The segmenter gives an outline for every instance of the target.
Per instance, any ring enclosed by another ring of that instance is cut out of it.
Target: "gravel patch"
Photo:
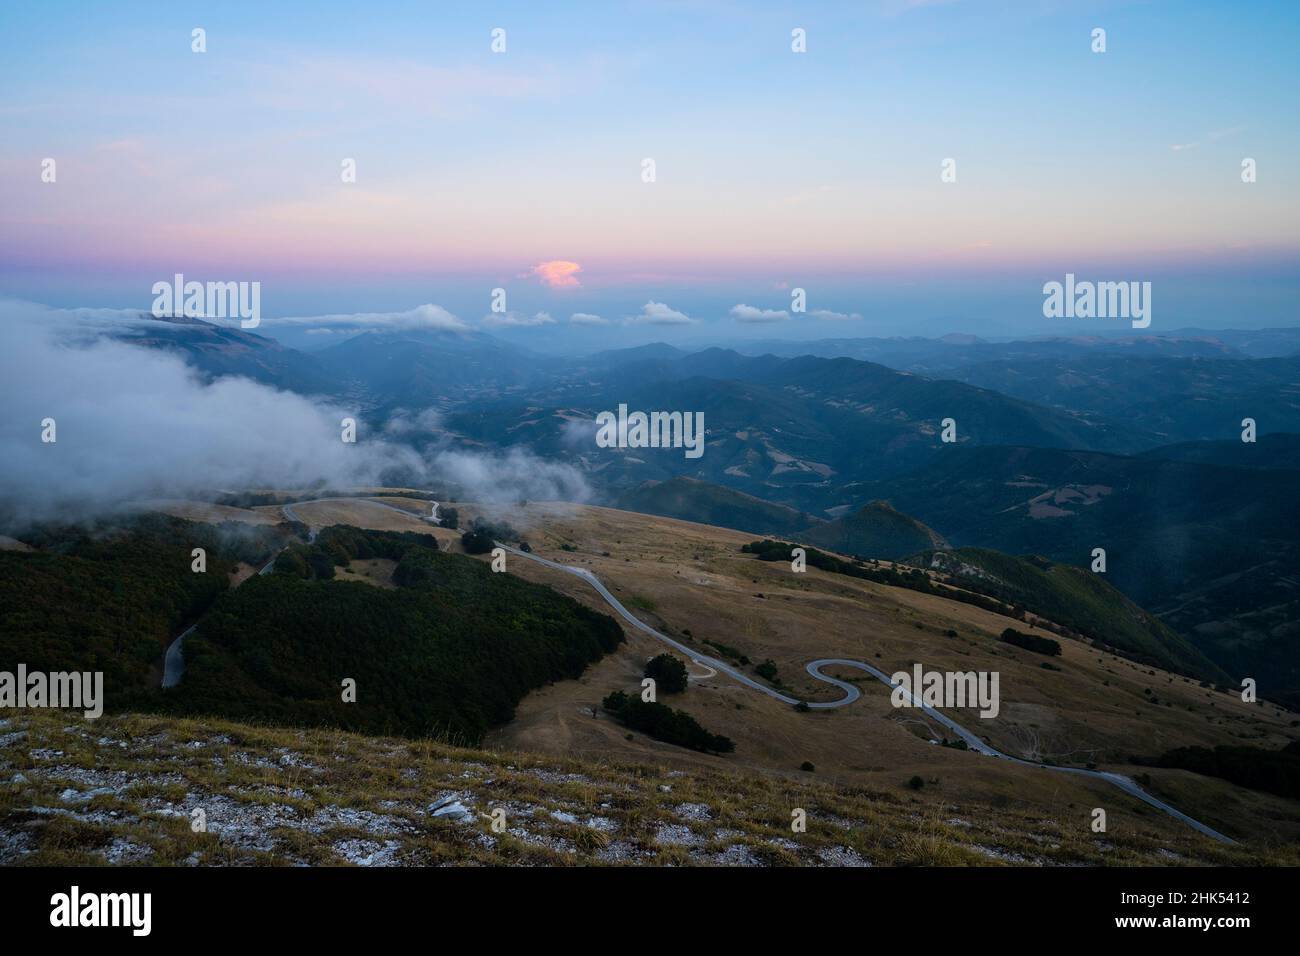
[[[397,854],[401,847],[398,841],[386,841],[381,843],[375,841],[355,839],[357,840],[345,840],[333,845],[334,852],[352,865],[367,867],[381,867],[398,865]]]
[[[691,847],[700,845],[703,841],[701,837],[695,833],[687,826],[677,824],[661,824],[656,831],[654,841],[662,845]]]
[[[706,804],[698,803],[681,803],[673,809],[676,815],[683,819],[697,821],[707,821],[713,818],[712,808]]]
[[[107,863],[115,865],[125,865],[144,862],[154,855],[154,851],[151,847],[122,838],[116,838],[102,851]]]
[[[864,858],[856,851],[851,848],[840,846],[819,849],[817,853],[818,857],[825,865],[839,867],[871,867],[873,864]]]

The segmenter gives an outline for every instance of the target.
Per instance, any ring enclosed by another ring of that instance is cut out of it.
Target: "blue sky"
[[[1293,325],[1300,253],[1297,165],[1300,11],[1291,3],[886,2],[853,4],[607,3],[438,5],[428,3],[8,4],[0,17],[0,294],[65,306],[149,307],[151,283],[172,277],[261,281],[265,316],[406,312],[428,302],[482,328],[492,288],[507,288],[514,324],[492,330],[550,350],[664,341],[965,332],[988,335],[1112,331],[1050,324],[1041,316],[1041,284],[1069,272],[1101,280],[1153,281],[1153,328]],[[754,322],[735,318],[736,305],[772,316],[788,309],[791,287],[807,288],[810,313]],[[554,262],[576,264],[565,285],[546,280]],[[807,54],[790,52],[792,28],[807,30]],[[955,157],[958,182],[940,183],[940,162]],[[1258,182],[1240,182],[1242,158],[1258,161]],[[57,159],[57,183],[40,182],[42,159]],[[207,53],[191,52],[192,28],[207,30]],[[340,183],[342,159],[356,159],[357,182]],[[492,28],[506,29],[507,52],[490,51]],[[1090,51],[1092,28],[1106,29],[1107,52]],[[649,302],[690,320],[658,323]],[[656,161],[656,182],[640,180],[645,157]],[[602,324],[574,324],[572,314],[601,316]]]

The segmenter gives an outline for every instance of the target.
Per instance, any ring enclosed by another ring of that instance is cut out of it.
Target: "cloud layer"
[[[678,325],[693,324],[695,320],[663,303],[651,300],[646,303],[639,314],[631,317],[627,320],[629,324]]]
[[[730,315],[738,321],[749,323],[761,323],[783,321],[789,320],[790,316],[786,310],[769,310],[738,303],[730,311]]]
[[[540,461],[527,454],[484,455],[448,449],[445,442],[422,455],[404,441],[415,433],[426,438],[439,420],[428,412],[400,413],[379,430],[360,427],[355,445],[341,441],[343,418],[361,418],[356,410],[282,391],[242,378],[223,378],[206,384],[176,355],[134,345],[110,334],[135,319],[108,311],[62,311],[24,303],[0,302],[0,487],[0,518],[20,522],[84,518],[135,500],[188,496],[213,489],[302,488],[321,481],[335,488],[379,484],[395,472],[420,476],[429,482],[458,481],[478,501],[515,498],[584,500],[588,493],[582,475],[567,465]],[[42,442],[42,421],[54,419],[56,442]]]
[[[266,326],[308,326],[324,328],[343,327],[438,330],[447,331],[467,331],[469,326],[445,308],[435,304],[423,304],[413,309],[401,312],[336,314],[332,315],[275,318],[265,320]]]
[[[555,320],[548,312],[540,311],[531,316],[514,311],[508,311],[503,313],[490,313],[484,316],[481,323],[485,327],[535,327],[545,325],[555,324]]]

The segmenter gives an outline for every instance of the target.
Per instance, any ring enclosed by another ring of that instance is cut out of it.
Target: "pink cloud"
[[[578,288],[581,284],[575,275],[581,271],[581,266],[575,262],[564,260],[552,260],[540,263],[531,269],[528,275],[537,277],[545,284],[551,288],[563,289],[570,288]]]

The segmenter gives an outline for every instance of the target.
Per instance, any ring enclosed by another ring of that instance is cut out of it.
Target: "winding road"
[[[161,684],[162,689],[176,686],[183,677],[185,670],[185,663],[182,649],[185,638],[197,627],[197,621],[180,634],[166,649],[164,660],[164,672]],[[279,553],[278,551],[257,573],[264,576],[271,570]]]
[[[840,699],[826,702],[801,701],[752,678],[725,662],[701,653],[651,627],[631,613],[590,570],[560,563],[498,542],[497,546],[517,556],[581,579],[594,588],[611,608],[632,626],[680,652],[695,664],[724,673],[745,686],[792,706],[804,703],[809,709],[828,710],[844,707],[860,698],[861,692],[857,685],[823,674],[821,668],[834,666],[861,669],[892,689],[898,687],[886,673],[867,663],[849,659],[828,658],[815,660],[806,665],[806,671],[815,679],[838,688],[845,693]],[[952,719],[924,703],[904,688],[912,705],[965,741],[970,750],[982,755],[1048,771],[1075,775],[1102,780],[1212,838],[1226,844],[1235,845],[1236,841],[1180,811],[1143,790],[1130,778],[1117,773],[1043,764],[1004,754]],[[165,654],[162,688],[174,687],[181,680],[185,669],[182,648],[185,637],[198,625],[192,625],[169,645]],[[431,522],[431,518],[374,499],[324,498],[312,501],[363,500],[414,519]],[[293,503],[281,508],[284,517],[309,526],[308,543],[314,541],[319,530],[300,518]],[[267,574],[276,562],[274,556],[258,573]]]
[[[723,661],[703,654],[658,631],[631,614],[592,572],[586,569],[563,564],[498,543],[506,551],[556,570],[574,575],[589,583],[620,616],[634,627],[681,652],[693,662],[725,673],[736,681],[790,705],[804,703],[811,709],[836,709],[856,701],[862,694],[857,686],[822,673],[822,668],[832,666],[856,668],[869,673],[892,690],[897,686],[886,673],[869,664],[857,660],[828,658],[815,660],[806,665],[807,672],[815,679],[833,685],[845,693],[839,700],[825,702],[804,702],[757,681]],[[969,749],[983,755],[1043,770],[1082,776],[1102,780],[1216,840],[1234,846],[1236,841],[1180,811],[1143,790],[1130,778],[1117,773],[1043,764],[1002,753],[947,716],[925,704],[908,690],[903,690],[914,706],[953,732],[968,745]]]

